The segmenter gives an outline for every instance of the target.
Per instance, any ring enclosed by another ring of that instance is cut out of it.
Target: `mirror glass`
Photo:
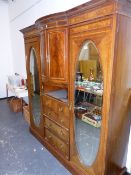
[[[37,60],[35,52],[35,51],[32,47],[30,54],[30,92],[32,107],[32,113],[34,122],[36,126],[39,126],[41,114],[40,109],[40,91],[39,80],[39,76],[38,67]]]
[[[95,160],[98,152],[100,140],[100,131],[101,127],[102,115],[103,83],[103,78],[99,55],[98,51],[95,45],[92,41],[85,41],[80,51],[80,53],[78,59],[76,72],[75,87],[75,102],[74,106],[75,122],[75,138],[78,155],[81,162],[83,164],[87,166],[91,166]]]

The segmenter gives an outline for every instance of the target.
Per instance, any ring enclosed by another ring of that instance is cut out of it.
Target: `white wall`
[[[57,12],[64,11],[71,8],[88,1],[88,0],[42,0],[14,0],[14,2],[13,2],[10,0],[9,7],[10,20],[11,32],[12,41],[13,53],[13,58],[14,72],[24,75],[26,74],[25,63],[24,44],[23,35],[18,31],[21,29],[28,26],[33,24],[38,18],[43,16],[46,15]],[[130,156],[128,152],[128,161],[127,164],[128,165],[128,169],[130,169],[131,161],[131,157],[129,157]],[[131,146],[130,144],[129,150],[131,150]]]
[[[87,0],[67,0],[65,4],[65,0],[55,0],[51,1],[47,0],[27,0],[29,1],[23,0],[18,0],[20,1],[15,0],[14,2],[10,1],[9,2],[9,6],[10,20],[12,40],[13,54],[13,59],[14,57],[13,63],[14,67],[14,71],[20,74],[25,76],[26,75],[25,62],[24,45],[23,36],[19,31],[21,29],[28,26],[33,24],[38,18],[51,13],[63,11],[73,7],[82,3],[87,2]]]
[[[12,55],[11,46],[10,31],[9,22],[8,7],[8,3],[0,0],[0,24],[1,22],[0,29],[0,98],[4,98],[6,95],[6,89],[7,75],[9,75],[13,73]]]

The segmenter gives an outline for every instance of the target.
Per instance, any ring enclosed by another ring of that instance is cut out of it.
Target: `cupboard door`
[[[42,113],[42,108],[41,93],[42,89],[41,72],[40,52],[40,46],[39,37],[33,37],[35,38],[28,39],[25,41],[26,59],[27,74],[28,84],[29,103],[30,113],[30,127],[35,130],[41,135],[43,135],[43,124],[42,120],[43,120],[41,113]]]
[[[48,30],[47,33],[47,59],[48,63],[49,77],[50,81],[54,82],[57,81],[57,83],[60,82],[66,82],[67,80],[68,67],[67,66],[67,36],[68,32],[66,28],[61,28],[63,29]]]
[[[108,135],[108,131],[106,126],[108,126],[109,114],[110,99],[112,75],[112,61],[111,56],[113,48],[111,40],[108,39],[112,37],[111,28],[107,26],[107,22],[110,22],[106,20],[102,24],[106,26],[106,30],[103,28],[99,29],[101,22],[97,22],[92,24],[86,24],[82,26],[75,26],[70,29],[70,68],[70,97],[69,95],[70,100],[74,105],[74,109],[71,109],[70,116],[72,122],[72,126],[70,128],[70,153],[71,159],[76,165],[85,169],[87,174],[96,175],[103,175],[105,170],[106,143],[107,145],[106,139]],[[93,30],[93,26],[98,27],[98,29]]]

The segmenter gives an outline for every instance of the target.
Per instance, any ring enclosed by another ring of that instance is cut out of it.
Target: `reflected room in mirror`
[[[37,60],[35,52],[35,51],[32,47],[30,55],[30,93],[32,108],[32,113],[35,125],[38,126],[39,126],[40,122],[41,113],[40,110],[40,93],[39,80],[39,76],[38,67]]]
[[[76,74],[75,89],[75,105],[74,109],[75,119],[75,138],[78,155],[79,159],[81,163],[87,166],[91,166],[95,160],[96,158],[99,147],[100,139],[100,132],[102,117],[102,110],[103,88],[103,77],[100,63],[100,59],[98,51],[95,45],[92,41],[86,41],[82,46],[80,53],[78,57]]]

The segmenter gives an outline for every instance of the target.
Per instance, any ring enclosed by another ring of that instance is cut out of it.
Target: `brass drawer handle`
[[[60,132],[61,136],[65,135],[64,134],[62,130]]]
[[[51,137],[53,136],[49,136],[49,139],[53,138]]]
[[[48,112],[48,115],[51,115],[51,112]]]
[[[59,122],[64,123],[64,121],[62,120]]]
[[[60,149],[63,153],[64,149],[64,145],[62,143],[60,146]]]
[[[63,149],[63,144],[62,145],[61,143],[60,148]]]
[[[63,108],[61,106],[59,109],[59,112],[63,112]]]
[[[66,156],[66,159],[68,159],[68,156]]]
[[[52,127],[52,124],[47,125],[50,127]]]

